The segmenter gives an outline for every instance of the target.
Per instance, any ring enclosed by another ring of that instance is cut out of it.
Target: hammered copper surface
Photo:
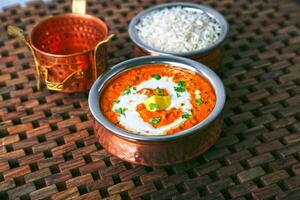
[[[210,51],[207,53],[208,54],[190,57],[188,57],[203,64],[209,67],[214,70],[217,70],[221,65],[223,54],[224,49],[222,45],[221,45],[216,48]],[[151,55],[151,52],[148,51],[136,45],[135,45],[133,50],[133,54],[136,56],[140,56]]]
[[[40,66],[40,70],[45,80],[46,84],[49,89],[65,92],[83,92],[88,90],[97,77],[96,64],[94,61],[94,50],[97,44],[106,38],[108,34],[107,26],[98,18],[83,14],[68,13],[55,16],[40,23],[34,27],[30,35],[30,41],[33,47]],[[103,72],[106,68],[106,46],[101,50],[96,52],[98,53],[97,58],[102,64],[101,68]],[[66,85],[57,83],[69,83]],[[69,77],[70,81],[65,80]],[[45,75],[47,72],[47,81]],[[69,76],[74,73],[73,77]],[[99,75],[102,72],[98,72]]]
[[[146,142],[134,140],[130,140],[117,135],[113,133],[108,130],[95,120],[95,124],[94,127],[96,136],[99,140],[100,144],[110,153],[118,157],[123,160],[134,163],[149,166],[166,166],[178,164],[191,159],[199,155],[207,150],[215,143],[219,136],[221,132],[221,128],[220,119],[217,119],[210,125],[202,131],[177,139],[161,142]]]

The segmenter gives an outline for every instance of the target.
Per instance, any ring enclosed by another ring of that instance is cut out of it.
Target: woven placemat
[[[29,31],[39,21],[52,15],[70,11],[70,0],[57,0],[50,3],[36,2],[29,4],[26,8],[14,7],[9,8],[0,13],[0,117],[0,199],[19,199],[23,200],[44,199],[108,199],[112,200],[127,199],[155,200],[164,199],[201,199],[205,200],[228,199],[248,200],[253,199],[300,199],[300,86],[300,23],[300,6],[294,1],[242,1],[230,0],[218,1],[210,0],[201,2],[223,12],[230,24],[230,33],[225,45],[225,56],[221,70],[218,72],[225,84],[227,92],[227,101],[224,113],[224,127],[221,138],[209,151],[195,159],[177,166],[162,168],[155,168],[133,165],[108,154],[96,140],[92,127],[92,117],[88,109],[87,94],[66,94],[51,92],[44,88],[37,92],[33,63],[30,52],[22,42],[15,38],[8,37],[4,31],[7,24],[17,25]],[[132,57],[132,44],[127,33],[128,23],[136,13],[152,5],[162,3],[161,1],[95,0],[88,0],[88,12],[105,20],[116,37],[109,45],[109,64],[112,65]]]

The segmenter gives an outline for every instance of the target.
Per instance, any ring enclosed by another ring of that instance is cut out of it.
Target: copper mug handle
[[[96,75],[97,75],[96,79],[98,77],[105,71],[107,64],[106,53],[105,44],[111,40],[114,36],[114,34],[110,34],[103,40],[97,43],[94,49],[94,64],[96,71]],[[106,55],[101,55],[101,54],[105,54]]]
[[[86,0],[72,0],[72,13],[82,14],[86,14]]]
[[[73,72],[61,82],[52,82],[48,80],[48,68],[45,68],[44,73],[45,81],[46,85],[49,90],[60,91],[64,90],[65,89],[71,85],[75,80],[75,79],[79,79],[83,78],[84,73],[83,72],[81,69]]]
[[[39,63],[36,57],[36,55],[28,39],[28,36],[26,32],[18,27],[11,25],[10,24],[7,28],[7,30],[8,34],[19,38],[25,43],[30,50],[32,54],[32,56],[34,60],[36,72],[37,85],[37,89],[40,90],[40,78]]]

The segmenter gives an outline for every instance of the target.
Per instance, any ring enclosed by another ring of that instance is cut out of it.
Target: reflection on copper
[[[48,89],[65,92],[83,92],[88,90],[99,75],[106,69],[107,61],[106,49],[105,40],[108,34],[108,29],[104,22],[97,18],[89,15],[69,13],[55,16],[47,19],[36,25],[33,29],[29,37],[31,46],[34,50],[34,53],[37,60],[38,68],[45,82]],[[103,45],[98,45],[100,43]]]
[[[96,136],[103,147],[110,153],[118,157],[123,160],[133,163],[148,166],[165,166],[177,164],[191,159],[197,156],[206,151],[215,143],[219,136],[221,132],[221,121],[219,117],[203,130],[186,136],[182,138],[174,139],[169,141],[157,142],[147,142],[135,140],[131,140],[117,135],[104,127],[98,122],[95,119],[94,128]]]
[[[221,66],[221,62],[223,57],[224,48],[221,45],[204,55],[198,55],[191,57],[190,58],[207,66],[214,70],[216,70]],[[140,46],[135,45],[134,47],[133,54],[136,56],[141,56],[152,55],[151,52],[148,51],[139,47]]]

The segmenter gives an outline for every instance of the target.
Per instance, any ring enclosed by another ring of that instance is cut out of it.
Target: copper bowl
[[[204,6],[199,4],[189,3],[178,2],[172,3],[161,4],[157,6],[152,7],[141,12],[132,19],[129,25],[128,32],[131,39],[135,44],[134,48],[134,52],[133,52],[135,56],[156,55],[171,55],[184,57],[189,58],[204,64],[214,70],[218,69],[220,67],[223,55],[223,43],[227,36],[229,28],[229,24],[223,15],[217,11],[209,7]],[[214,18],[220,24],[221,28],[221,33],[218,40],[212,44],[198,50],[189,52],[180,53],[168,52],[160,51],[149,46],[142,41],[139,37],[137,33],[136,25],[140,22],[140,19],[147,15],[151,12],[167,8],[175,7],[179,6],[185,9],[192,10],[198,12],[203,12],[207,13],[210,17]]]
[[[133,163],[149,166],[164,166],[171,165],[183,162],[197,156],[210,148],[215,143],[221,132],[220,114],[223,108],[225,101],[225,90],[222,82],[216,74],[210,69],[202,64],[189,59],[172,56],[146,56],[132,59],[120,63],[113,67],[101,77],[98,78],[91,88],[89,95],[89,107],[95,119],[94,128],[96,136],[101,144],[107,151],[123,160]],[[141,65],[154,64],[152,63],[168,64],[189,70],[200,74],[209,80],[215,90],[216,96],[216,104],[213,110],[207,118],[193,127],[184,131],[172,135],[160,136],[146,136],[133,133],[119,128],[105,118],[101,111],[99,104],[99,100],[102,92],[107,84],[121,73],[125,71]]]

